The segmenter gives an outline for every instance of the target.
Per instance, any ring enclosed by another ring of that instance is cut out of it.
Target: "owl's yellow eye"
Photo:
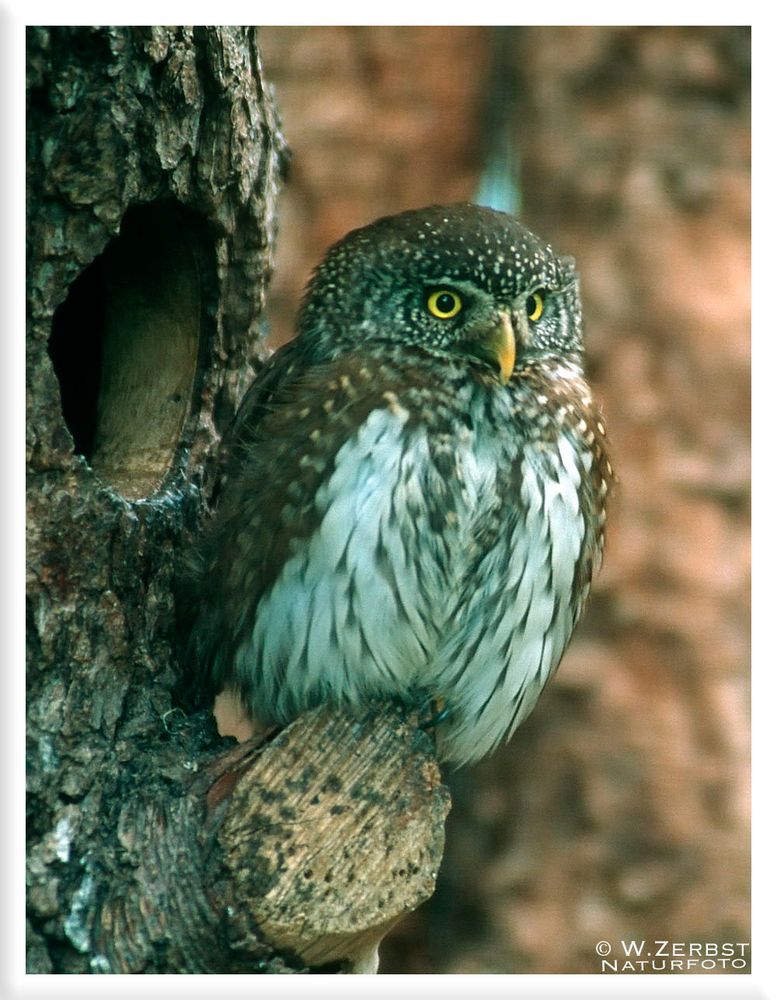
[[[426,304],[429,311],[432,315],[440,319],[449,319],[457,315],[462,310],[462,301],[459,295],[455,291],[446,288],[442,288],[433,292],[428,296]]]
[[[542,291],[536,291],[529,296],[526,302],[526,309],[529,321],[534,322],[539,320],[543,313],[544,309],[544,295]]]

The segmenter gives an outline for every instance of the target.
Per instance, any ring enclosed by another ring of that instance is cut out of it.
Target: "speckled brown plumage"
[[[351,233],[331,250],[314,275],[300,313],[297,338],[274,356],[247,395],[232,433],[221,500],[203,538],[188,592],[192,658],[209,693],[233,687],[257,721],[285,723],[320,701],[360,704],[383,697],[439,699],[447,711],[436,732],[440,757],[459,764],[478,759],[507,737],[532,708],[570,640],[601,554],[609,469],[603,425],[583,375],[582,321],[575,267],[508,215],[461,204],[402,213]]]

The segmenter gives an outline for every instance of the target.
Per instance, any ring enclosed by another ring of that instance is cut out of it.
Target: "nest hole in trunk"
[[[214,258],[200,219],[174,202],[157,202],[128,209],[119,234],[71,284],[67,298],[54,314],[49,351],[60,386],[63,416],[74,442],[75,452],[83,456],[100,478],[130,500],[146,497],[160,487],[173,462],[192,403],[203,329],[203,262]]]

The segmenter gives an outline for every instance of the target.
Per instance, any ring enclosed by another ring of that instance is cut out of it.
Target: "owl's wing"
[[[185,700],[192,696],[196,703],[218,693],[219,686],[211,684],[208,670],[187,669],[191,666],[200,665],[212,660],[218,625],[215,608],[208,613],[207,604],[218,600],[217,583],[212,577],[216,555],[210,542],[207,526],[203,537],[183,555],[176,586],[176,628],[180,653],[186,669],[180,697]],[[245,462],[246,455],[261,433],[263,419],[272,411],[273,402],[303,367],[297,342],[291,340],[272,354],[245,393],[234,419],[222,438],[215,483],[210,493],[209,504],[212,510],[218,510],[224,497],[229,495],[230,481]]]
[[[348,354],[322,364],[311,364],[292,343],[274,356],[247,393],[225,444],[228,451],[225,475],[213,518],[206,528],[179,592],[180,624],[189,659],[197,665],[198,701],[216,693],[233,680],[234,653],[246,642],[254,626],[256,606],[280,576],[291,557],[315,535],[325,513],[315,499],[333,473],[338,453],[348,440],[354,437],[376,407],[390,410],[393,388],[420,377],[410,360],[403,371],[389,368],[373,358]]]
[[[241,467],[245,455],[261,432],[262,419],[272,408],[275,399],[303,368],[298,342],[293,340],[285,344],[272,354],[263,366],[241,400],[238,410],[221,443],[217,481],[210,497],[211,507],[215,507],[235,469]]]

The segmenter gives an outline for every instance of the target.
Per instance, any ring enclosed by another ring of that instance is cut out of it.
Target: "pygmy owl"
[[[583,374],[582,317],[575,266],[507,214],[466,204],[406,211],[352,232],[330,249],[311,280],[299,314],[297,338],[275,353],[245,397],[234,426],[219,504],[202,540],[190,592],[191,652],[207,690],[234,689],[256,722],[284,724],[321,702],[360,706],[388,697],[419,704],[426,698],[444,706],[436,734],[439,757],[456,765],[478,760],[511,734],[534,706],[570,640],[601,556],[610,465],[606,456],[604,428]]]

